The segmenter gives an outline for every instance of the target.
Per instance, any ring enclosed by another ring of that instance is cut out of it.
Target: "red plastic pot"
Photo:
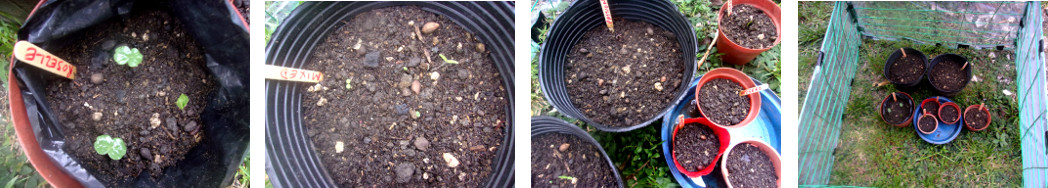
[[[957,113],[958,113],[958,118],[952,121],[946,121],[945,119],[941,119],[944,123],[949,124],[953,124],[960,120],[963,115],[963,113],[957,104],[953,102],[946,102],[946,103],[941,104],[939,109],[937,109],[937,113],[938,117],[942,118],[942,109],[949,107],[955,108]]]
[[[732,68],[718,68],[708,72],[704,75],[702,77],[697,84],[695,95],[696,100],[698,100],[701,89],[704,84],[714,79],[720,78],[727,79],[742,86],[744,88],[751,88],[756,86],[752,79],[744,73]],[[736,124],[732,125],[721,125],[713,122],[714,125],[725,128],[738,128],[747,125],[755,119],[759,113],[761,102],[761,100],[758,92],[748,95],[750,102],[750,107],[747,116],[743,120]],[[697,106],[703,117],[709,117],[701,108],[702,104],[701,102],[697,102]]]
[[[689,171],[684,168],[677,159],[676,152],[671,152],[675,167],[683,174],[689,177],[693,178],[709,174],[715,169],[717,162],[728,147],[730,143],[730,135],[726,129],[715,126],[710,126],[714,124],[707,119],[702,117],[685,119],[683,116],[678,116],[678,124],[675,128],[672,135],[673,140],[675,140],[678,131],[687,124],[692,123],[698,123],[710,127],[720,142],[720,146],[716,155],[709,165],[696,171]],[[674,148],[671,150],[675,150],[678,148]]]
[[[938,97],[936,97],[932,98],[925,99],[921,102],[920,106],[923,107],[928,105],[925,104],[934,103],[941,108],[941,103],[939,103]],[[937,107],[936,111],[930,113],[934,114],[938,114],[938,109]]]
[[[889,94],[882,101],[878,107],[878,113],[883,121],[888,124],[898,127],[905,127],[909,125],[912,118],[912,114],[905,117],[907,117],[904,121],[900,123],[894,124],[886,120],[884,116],[883,111],[882,109],[887,100],[891,99],[893,95]],[[904,92],[895,92],[896,96],[896,98],[900,97],[904,97],[907,99],[905,100],[910,100],[912,105],[913,98],[909,95]],[[909,109],[912,110],[914,109]]]
[[[981,105],[971,105],[966,108],[964,112],[967,113],[967,112],[975,110],[976,111],[981,111],[987,115],[987,121],[985,125],[982,128],[978,129],[973,128],[971,124],[970,126],[967,122],[964,122],[966,129],[967,129],[971,131],[980,131],[984,130],[989,127],[989,126],[992,121],[992,116],[989,112],[987,108],[986,108]],[[964,113],[963,113],[961,114],[962,118]]]
[[[748,4],[762,11],[769,16],[774,23],[777,37],[774,43],[770,47],[761,49],[752,49],[741,46],[727,38],[719,23],[718,26],[718,33],[716,44],[718,52],[725,54],[721,58],[726,62],[738,65],[746,65],[761,53],[768,50],[777,45],[781,42],[781,24],[780,20],[781,14],[781,10],[779,6],[770,0],[734,0],[730,1],[732,6],[735,6],[743,4]],[[718,14],[718,22],[724,16],[724,12],[729,3],[725,3],[720,10]]]
[[[776,150],[771,147],[767,144],[760,140],[752,139],[748,139],[732,145],[725,153],[725,159],[727,159],[732,149],[739,145],[748,143],[757,147],[767,155],[770,159],[775,169],[775,173],[778,178],[776,181],[776,187],[781,187],[781,182],[782,178],[781,171],[781,161],[780,156]],[[733,183],[731,182],[729,178],[731,175],[727,168],[727,160],[720,160],[720,168],[724,182],[730,188],[734,187]]]
[[[933,127],[932,130],[924,131],[925,130],[920,130],[919,125],[916,127],[918,127],[918,131],[924,134],[929,134],[933,133],[937,129],[939,122],[937,118],[933,115],[930,113],[924,113],[919,117],[917,122],[920,123],[921,121],[922,120],[926,118],[930,118],[935,120],[935,125],[937,125]]]

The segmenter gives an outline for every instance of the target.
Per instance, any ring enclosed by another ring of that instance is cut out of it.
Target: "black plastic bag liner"
[[[613,171],[618,183],[618,187],[624,187],[621,176],[619,172],[601,145],[591,136],[587,132],[576,126],[560,119],[544,116],[531,117],[531,136],[533,144],[535,137],[544,134],[564,134],[574,136],[579,138],[586,142],[594,144],[600,151],[600,152],[606,160]]]
[[[418,6],[425,10],[445,17],[476,36],[489,47],[493,59],[503,81],[509,101],[513,101],[514,13],[510,4],[506,2],[425,2],[306,2],[294,10],[273,33],[266,50],[266,64],[286,67],[301,68],[309,59],[315,47],[332,32],[343,26],[343,21],[351,19],[357,14],[384,7],[409,5]],[[313,144],[302,125],[301,104],[302,94],[309,85],[292,82],[266,80],[266,87],[266,172],[275,187],[339,187],[313,149]],[[513,112],[512,103],[504,110],[508,118],[507,127],[503,129],[505,136],[497,151],[492,173],[482,185],[486,187],[510,187],[513,183]]]
[[[44,92],[48,81],[65,81],[54,77],[40,69],[21,63],[16,64],[13,70],[26,105],[26,110],[37,140],[50,159],[66,173],[86,187],[221,187],[230,184],[246,152],[249,139],[248,112],[248,75],[249,46],[247,26],[235,13],[235,8],[225,1],[146,1],[118,0],[100,1],[78,0],[50,0],[42,3],[27,20],[18,33],[18,40],[26,40],[45,49],[57,49],[78,40],[86,28],[127,15],[136,10],[157,8],[169,11],[186,26],[188,32],[204,50],[209,71],[218,85],[200,116],[206,137],[186,154],[184,159],[163,170],[163,174],[155,178],[148,173],[141,173],[136,177],[105,185],[92,175],[93,169],[86,169],[62,149],[64,144],[63,129],[50,108]]]
[[[598,0],[581,0],[575,2],[554,21],[541,51],[539,59],[539,81],[544,95],[551,105],[559,111],[570,117],[579,119],[603,131],[618,132],[625,132],[644,127],[659,119],[673,107],[676,102],[682,99],[688,88],[687,83],[694,77],[697,48],[697,42],[694,31],[688,21],[671,2],[663,0],[623,0],[619,1],[609,0],[610,10],[614,18],[622,18],[650,23],[663,29],[674,33],[681,47],[682,55],[681,59],[685,66],[681,81],[675,93],[675,99],[664,104],[651,104],[663,106],[663,110],[639,124],[622,127],[613,127],[595,122],[587,117],[572,103],[565,84],[565,75],[564,66],[567,61],[567,55],[582,38],[586,32],[596,27],[605,27],[603,15]]]

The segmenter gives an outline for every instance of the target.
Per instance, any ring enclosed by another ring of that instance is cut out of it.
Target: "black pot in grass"
[[[972,69],[973,65],[964,57],[954,54],[942,54],[934,58],[930,64],[930,68],[927,72],[928,80],[936,91],[941,95],[951,97],[962,91],[970,81],[972,77]]]
[[[550,117],[532,117],[531,132],[532,145],[531,164],[532,171],[531,180],[534,187],[566,187],[570,186],[585,187],[624,187],[621,177],[615,166],[599,143],[585,131],[576,126],[562,120]]]
[[[883,72],[886,79],[901,89],[911,89],[920,84],[929,67],[928,59],[921,51],[910,48],[902,48],[899,50],[895,50],[886,61]]]

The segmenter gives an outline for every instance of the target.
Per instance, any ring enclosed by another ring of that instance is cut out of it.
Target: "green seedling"
[[[103,155],[107,155],[113,160],[120,160],[126,153],[126,145],[121,138],[115,138],[108,135],[101,135],[96,138],[96,140],[94,144],[94,148],[98,154]]]
[[[445,57],[446,56],[442,54],[438,54],[444,61],[445,63],[454,64],[458,64],[459,62],[455,60],[449,60],[449,59]]]
[[[421,116],[421,113],[419,111],[415,111],[413,115],[414,115],[414,118],[417,118]]]
[[[577,181],[578,180],[574,177],[568,176],[565,176],[561,175],[563,176],[559,176],[557,177],[561,179],[570,180],[574,185]]]
[[[347,90],[352,89],[352,85],[351,84],[352,78],[348,79],[346,79],[346,88]]]
[[[180,110],[184,110],[185,106],[187,105],[189,101],[188,96],[183,93],[179,97],[176,101],[176,105],[178,106]]]
[[[119,65],[126,65],[133,68],[139,66],[143,58],[143,56],[137,48],[131,48],[127,46],[121,46],[116,48],[113,56],[115,62]]]

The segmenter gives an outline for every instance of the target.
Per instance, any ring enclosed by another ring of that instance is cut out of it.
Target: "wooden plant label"
[[[266,79],[280,80],[301,82],[316,83],[320,82],[323,78],[323,74],[320,72],[308,70],[275,66],[271,65],[263,65],[263,74]]]
[[[19,60],[35,67],[40,68],[57,75],[70,79],[74,79],[76,71],[76,67],[64,60],[56,56],[33,44],[26,41],[18,41],[15,45],[13,51],[15,57]]]
[[[742,96],[750,95],[751,94],[756,93],[769,88],[769,85],[767,84],[763,84],[761,85],[760,85],[740,91],[739,95]]]
[[[608,0],[600,0],[600,3],[606,24],[610,31],[614,32],[613,26],[614,28],[614,26],[608,2]]]

